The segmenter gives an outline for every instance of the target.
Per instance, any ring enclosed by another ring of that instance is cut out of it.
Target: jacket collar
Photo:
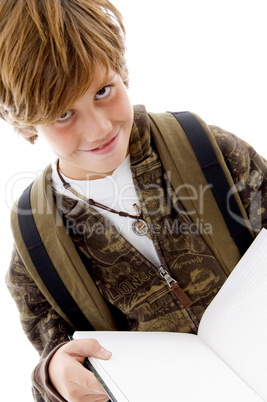
[[[136,105],[138,106],[134,106],[134,120],[130,138],[130,142],[129,147],[130,151],[131,165],[134,166],[138,165],[151,155],[152,151],[151,145],[150,124],[150,120],[145,107],[141,105]]]

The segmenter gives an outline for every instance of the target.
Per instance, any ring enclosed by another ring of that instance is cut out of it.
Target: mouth
[[[119,133],[118,133],[110,140],[106,142],[102,145],[98,147],[88,150],[80,150],[80,152],[84,152],[95,155],[104,155],[110,153],[116,146],[118,142]]]

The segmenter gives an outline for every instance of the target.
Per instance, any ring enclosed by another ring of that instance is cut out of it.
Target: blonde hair
[[[100,62],[108,69],[112,69],[121,74],[125,68],[125,32],[121,14],[108,0],[1,0],[0,7],[0,117],[8,121],[20,132],[33,132],[31,143],[35,138],[34,126],[38,124],[49,124],[55,121],[69,109],[77,99],[85,93],[93,79],[96,66]]]

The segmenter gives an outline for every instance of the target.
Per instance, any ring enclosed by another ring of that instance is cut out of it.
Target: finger
[[[70,400],[75,397],[76,401],[79,398],[86,401],[108,401],[107,395],[104,389],[100,383],[92,372],[88,370],[77,361],[73,362],[72,359],[72,371],[68,373],[69,378],[65,379],[68,381],[68,395]]]
[[[86,395],[81,399],[80,398],[79,402],[108,402],[110,400],[108,396],[107,395],[103,397],[101,396],[99,397],[90,395]],[[70,402],[74,402],[76,401],[72,401]]]
[[[104,390],[102,386],[93,373],[77,361],[73,364],[72,370],[73,368],[73,372],[71,375],[71,381],[79,385],[79,387],[92,391],[96,393],[102,393],[103,395]]]
[[[76,400],[72,400],[68,402],[108,402],[110,400],[108,395],[107,397],[107,395],[103,397],[101,395],[100,397],[91,395],[85,395],[85,396]]]
[[[64,352],[69,354],[77,359],[81,362],[83,362],[85,358],[90,356],[95,357],[101,359],[107,360],[112,356],[111,352],[107,350],[102,346],[99,343],[96,339],[91,338],[89,339],[76,340],[70,341],[70,342],[63,346],[64,350]]]
[[[82,398],[90,395],[94,396],[95,400],[103,398],[106,401],[106,394],[103,388],[96,378],[93,373],[86,369],[83,365],[84,359],[89,356],[93,356],[97,358],[104,359],[109,359],[112,354],[102,347],[96,339],[85,339],[83,340],[74,340],[62,346],[55,354],[51,360],[48,368],[50,379],[53,385],[57,390],[66,400],[73,401],[81,401],[77,398]]]

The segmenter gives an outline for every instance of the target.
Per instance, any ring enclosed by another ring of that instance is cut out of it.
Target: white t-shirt
[[[64,180],[70,184],[72,188],[76,190],[80,194],[88,198],[92,198],[93,200],[118,211],[123,211],[133,215],[137,215],[132,204],[140,205],[136,194],[130,168],[130,156],[127,156],[123,162],[113,173],[113,174],[102,179],[94,180],[73,180],[66,177],[62,174]],[[120,234],[140,252],[150,261],[157,266],[161,265],[153,243],[147,236],[139,236],[134,233],[132,229],[133,219],[128,217],[122,217],[118,215],[94,206],[96,210],[110,220],[116,227]],[[73,199],[82,200],[63,187],[62,183],[58,175],[55,162],[52,167],[52,180],[57,192]]]

